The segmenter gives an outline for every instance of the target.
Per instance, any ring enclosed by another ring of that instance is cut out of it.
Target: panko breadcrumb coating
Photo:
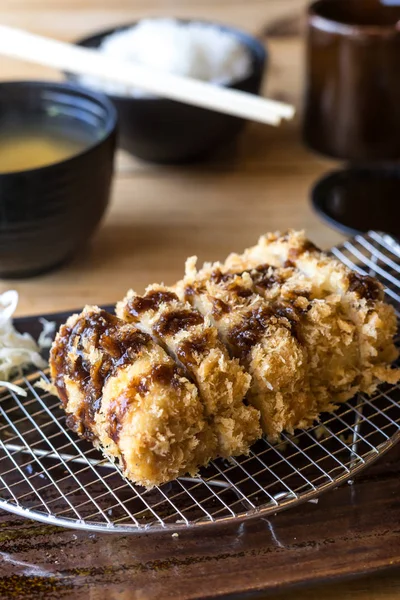
[[[176,291],[181,298],[185,298],[204,315],[208,317],[217,329],[221,340],[225,345],[232,356],[237,357],[252,377],[252,382],[248,397],[249,401],[261,412],[261,425],[266,434],[272,439],[277,437],[282,430],[293,431],[297,426],[305,427],[317,417],[318,413],[314,397],[304,392],[302,388],[306,376],[307,358],[304,348],[297,338],[295,315],[290,307],[282,307],[278,310],[272,309],[269,303],[254,291],[252,279],[246,273],[226,278],[216,269],[197,273],[194,261],[188,260],[185,278],[177,284]]]
[[[269,234],[260,238],[259,243],[242,254],[231,254],[224,263],[206,264],[196,277],[202,279],[222,278],[228,286],[238,275],[252,281],[250,288],[269,303],[274,313],[284,310],[292,311],[295,333],[306,354],[306,378],[298,381],[299,403],[303,401],[304,395],[315,400],[309,403],[320,412],[332,410],[336,403],[347,400],[359,391],[371,395],[381,382],[396,383],[399,379],[399,370],[390,368],[391,363],[399,356],[393,340],[398,325],[393,307],[385,303],[382,285],[373,278],[355,273],[334,258],[319,250],[300,232],[290,231],[286,234]],[[289,429],[280,414],[276,414],[273,424],[264,425],[265,431],[270,435],[272,430],[278,433],[284,429]],[[281,394],[281,388],[275,387],[276,394]],[[314,417],[311,413],[308,421],[312,422]],[[305,427],[303,422],[297,427]]]
[[[205,465],[216,454],[217,438],[204,419],[204,411],[196,387],[180,374],[173,360],[148,336],[135,327],[96,307],[86,307],[81,314],[72,316],[61,328],[52,346],[50,361],[51,375],[67,415],[67,425],[81,436],[91,441],[109,457],[118,460],[125,476],[138,484],[150,487],[188,473],[195,475],[200,465]]]
[[[186,374],[196,383],[205,407],[205,414],[216,431],[218,439],[218,455],[226,457],[248,453],[250,445],[256,441],[261,435],[259,412],[251,406],[245,406],[243,400],[249,388],[251,378],[239,364],[237,360],[230,358],[226,349],[219,339],[217,330],[211,326],[209,319],[204,317],[187,303],[179,300],[176,294],[161,285],[149,286],[144,295],[140,296],[130,291],[124,300],[117,305],[116,313],[120,318],[133,323],[142,331],[150,335],[167,350],[184,369]]]
[[[322,412],[331,411],[340,403],[359,393],[372,394],[381,382],[396,384],[400,378],[400,371],[390,366],[399,354],[394,344],[397,322],[393,307],[385,303],[383,288],[375,279],[355,273],[334,258],[316,248],[301,232],[290,231],[262,236],[257,245],[239,254],[232,254],[222,263],[206,264],[197,271],[195,258],[188,259],[184,278],[171,288],[159,285],[150,286],[142,297],[131,292],[117,307],[119,319],[95,307],[88,307],[79,315],[74,315],[61,328],[52,347],[50,362],[52,381],[67,413],[69,426],[120,463],[126,477],[148,488],[187,473],[194,474],[212,458],[246,452],[261,433],[258,420],[269,439],[277,440],[282,432],[311,426]]]

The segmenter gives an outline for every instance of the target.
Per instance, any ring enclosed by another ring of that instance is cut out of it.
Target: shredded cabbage
[[[16,309],[18,302],[18,293],[14,290],[9,290],[0,295],[0,386],[4,386],[21,395],[26,396],[26,392],[21,388],[9,382],[10,378],[22,374],[23,369],[29,366],[33,365],[39,368],[44,368],[46,363],[40,354],[40,350],[39,346],[33,338],[27,333],[20,334],[13,325],[12,317]],[[49,326],[49,321],[43,324],[44,328],[41,335],[42,339],[41,341],[47,344],[50,331]]]
[[[52,344],[54,337],[56,326],[56,321],[48,321],[44,318],[42,316],[39,320],[43,327],[43,329],[39,336],[38,341],[38,345],[40,349],[50,348]]]

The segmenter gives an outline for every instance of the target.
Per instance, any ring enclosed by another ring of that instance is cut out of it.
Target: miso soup
[[[96,140],[91,128],[83,126],[81,122],[68,121],[68,125],[55,119],[40,117],[36,114],[31,117],[28,115],[24,118],[0,120],[0,173],[6,173],[32,169],[49,165],[65,160],[81,152],[93,144]]]

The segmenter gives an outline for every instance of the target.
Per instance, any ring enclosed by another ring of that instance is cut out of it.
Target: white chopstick
[[[93,49],[85,48],[44,37],[11,27],[0,25],[0,54],[52,67],[81,75],[89,75],[103,79],[137,87],[160,96],[189,104],[272,125],[278,125],[282,119],[291,119],[296,111],[291,105],[220,86],[135,65],[110,58]]]

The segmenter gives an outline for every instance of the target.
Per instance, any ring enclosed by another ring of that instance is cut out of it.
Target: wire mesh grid
[[[57,399],[35,385],[47,372],[34,372],[18,383],[27,391],[27,398],[22,398],[7,390],[0,392],[0,507],[12,512],[49,523],[91,530],[128,532],[174,530],[191,526],[198,526],[274,512],[318,496],[321,492],[348,480],[386,451],[400,438],[400,386],[382,386],[372,399],[361,395],[342,405],[334,414],[324,415],[319,424],[294,436],[283,435],[279,445],[272,445],[264,438],[253,446],[249,456],[214,461],[195,478],[184,477],[148,491],[124,479],[117,466],[102,457],[98,451],[65,427],[65,417]],[[371,231],[367,236],[358,236],[331,251],[345,264],[363,274],[373,274],[385,284],[388,298],[400,313],[400,248],[391,237]]]

